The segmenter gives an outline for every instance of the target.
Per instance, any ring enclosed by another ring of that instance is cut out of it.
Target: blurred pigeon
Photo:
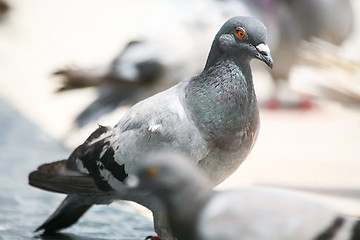
[[[187,155],[192,163],[205,171],[213,186],[219,184],[236,170],[251,150],[257,137],[259,124],[259,115],[250,66],[250,61],[256,57],[272,68],[273,62],[266,41],[267,36],[265,27],[259,20],[249,17],[235,17],[228,20],[215,36],[205,67],[201,74],[188,79],[165,91],[155,95],[133,106],[114,128],[100,126],[84,143],[74,150],[68,159],[40,166],[37,171],[32,172],[29,177],[30,185],[46,190],[68,194],[68,196],[51,217],[36,230],[43,229],[47,232],[53,232],[71,225],[93,204],[107,204],[116,199],[131,200],[146,206],[154,213],[155,232],[163,239],[170,239],[166,218],[157,201],[148,193],[132,195],[124,193],[123,181],[133,172],[145,153],[158,149],[180,152]]]
[[[304,40],[309,40],[313,37],[321,38],[335,44],[341,44],[351,32],[353,23],[353,14],[351,8],[350,0],[256,0],[252,1],[246,0],[201,0],[187,1],[173,0],[157,5],[158,11],[152,12],[142,27],[138,40],[129,42],[111,64],[96,68],[72,68],[58,70],[55,74],[61,76],[63,84],[59,91],[92,86],[99,86],[98,98],[79,114],[75,123],[80,127],[97,120],[99,116],[109,113],[117,107],[134,103],[176,84],[187,76],[200,73],[203,67],[202,63],[206,57],[208,42],[221,24],[227,19],[236,15],[254,16],[263,21],[269,31],[269,44],[276,64],[270,74],[275,81],[275,90],[270,100],[263,104],[270,108],[279,108],[278,97],[283,81],[288,79],[289,74],[297,59],[300,43]],[[177,41],[182,41],[182,47],[178,47]],[[332,14],[336,8],[337,18]]]
[[[317,41],[318,42],[303,44],[304,50],[300,57],[300,63],[304,65],[312,66],[310,72],[309,67],[300,69],[302,76],[306,76],[306,80],[295,77],[291,80],[291,85],[294,90],[306,95],[311,95],[312,97],[329,99],[348,107],[358,109],[360,108],[360,62],[344,56],[344,51],[339,51],[339,49],[329,47],[329,46],[324,47],[324,43]],[[295,74],[298,76],[301,74]]]
[[[300,197],[285,191],[262,188],[245,188],[229,191],[213,191],[205,175],[182,157],[165,153],[152,153],[138,165],[134,175],[130,175],[126,182],[131,191],[149,191],[158,197],[166,208],[171,229],[178,240],[236,240],[240,239],[253,240],[326,240],[330,239],[337,240],[360,240],[360,219],[342,215],[314,201]]]
[[[10,8],[7,2],[6,1],[0,0],[0,21],[3,21],[6,17],[10,9]]]
[[[301,49],[299,47],[304,40],[309,41],[315,38],[319,38],[332,44],[339,45],[350,35],[353,29],[353,24],[354,18],[350,0],[305,0],[301,1],[295,0],[277,0],[276,10],[275,12],[279,29],[279,34],[276,42],[274,46],[270,45],[272,50],[274,59],[277,63],[274,67],[274,70],[270,72],[275,84],[275,90],[270,100],[264,104],[265,107],[272,108],[278,108],[282,106],[293,106],[292,103],[279,101],[280,91],[288,79],[292,68],[297,62]],[[304,107],[309,107],[309,103],[306,99],[303,101],[295,102],[295,106]],[[337,17],[333,17],[334,9],[336,9]],[[270,32],[273,30],[268,27]]]

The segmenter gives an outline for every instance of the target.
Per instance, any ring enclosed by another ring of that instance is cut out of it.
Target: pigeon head
[[[260,60],[267,64],[271,69],[273,66],[273,61],[271,56],[269,47],[267,45],[267,31],[265,25],[260,20],[250,17],[238,16],[230,19],[223,25],[215,37],[208,59],[208,61],[205,68],[214,64],[217,60],[223,56],[225,56],[238,62],[249,62],[255,58]]]
[[[180,155],[173,153],[165,153],[161,153],[151,154],[144,159],[135,170],[134,174],[128,176],[125,182],[126,186],[130,189],[137,190],[147,190],[159,194],[163,193],[167,194],[178,190],[181,188],[194,184],[194,182],[199,182],[207,184],[207,180],[202,174],[197,171],[193,165],[191,165],[189,161]]]

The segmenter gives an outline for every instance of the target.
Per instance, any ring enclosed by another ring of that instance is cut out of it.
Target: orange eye
[[[154,179],[158,177],[159,177],[160,172],[158,168],[154,167],[151,167],[146,170],[147,177],[151,178],[149,179]]]
[[[244,30],[240,29],[238,30],[237,31],[237,35],[242,39],[246,38],[246,34]]]

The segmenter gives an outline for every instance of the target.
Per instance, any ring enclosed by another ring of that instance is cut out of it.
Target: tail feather
[[[46,164],[39,166],[37,170],[33,171],[29,176],[29,185],[45,190],[59,193],[63,193],[68,195],[58,208],[56,210],[36,231],[42,230],[46,233],[53,233],[61,229],[68,227],[73,224],[94,204],[110,204],[114,198],[112,190],[104,191],[97,187],[96,180],[92,175],[80,171],[77,165],[77,162],[80,157],[88,151],[88,144],[95,139],[98,138],[110,129],[106,127],[100,126],[97,130],[93,132],[85,142],[73,151],[68,160],[62,160]]]
[[[60,161],[42,165],[34,172],[30,173],[29,178],[29,185],[45,190],[53,192],[68,194],[91,195],[98,195],[104,196],[110,194],[107,192],[105,192],[98,189],[93,178],[89,176],[76,171],[68,170],[66,167],[66,160]]]
[[[76,195],[68,195],[65,199],[61,204],[49,218],[40,226],[35,230],[37,231],[44,230],[45,234],[53,233],[64,228],[68,227],[77,222],[80,217],[93,205],[91,204],[87,204],[83,202],[83,197]]]
[[[304,94],[317,97],[329,99],[339,102],[347,106],[354,107],[352,106],[358,107],[360,103],[360,80],[359,76],[360,70],[360,62],[344,56],[342,49],[332,46],[322,41],[318,40],[313,42],[308,42],[303,44],[299,63],[306,67],[306,69],[312,69],[311,74],[305,77],[303,73],[296,75],[300,76],[299,79],[292,79],[292,87],[297,91]],[[309,79],[309,81],[304,81],[305,79]]]
[[[103,83],[106,79],[106,77],[110,71],[109,66],[102,66],[98,67],[88,68],[83,69],[74,67],[71,67],[60,69],[54,72],[53,75],[62,77],[62,86],[56,91],[59,92],[67,91],[69,90],[97,86]]]
[[[39,166],[37,170],[29,174],[29,185],[45,190],[60,193],[71,194],[103,196],[109,195],[111,193],[100,190],[97,186],[93,177],[87,174],[80,172],[76,164],[76,160],[81,156],[86,149],[87,144],[100,136],[110,129],[107,127],[100,126],[97,130],[93,132],[85,142],[73,151],[68,160],[62,160],[46,164]]]

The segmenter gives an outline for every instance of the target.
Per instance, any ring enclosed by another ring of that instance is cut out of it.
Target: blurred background
[[[202,71],[214,35],[227,19],[236,15],[250,15],[262,19],[268,29],[269,43],[276,65],[271,72],[253,60],[253,72],[256,90],[260,105],[261,128],[258,140],[252,152],[236,173],[217,188],[228,189],[251,185],[278,187],[294,190],[332,206],[345,213],[360,216],[360,46],[360,3],[355,0],[221,0],[136,0],[132,1],[116,0],[67,0],[57,1],[35,0],[7,0],[0,3],[0,239],[23,239],[42,238],[32,231],[49,216],[64,196],[41,191],[27,186],[27,175],[40,164],[68,157],[72,149],[81,143],[99,124],[114,126],[131,104]],[[152,224],[147,212],[131,203],[113,203],[110,207],[96,206],[77,224],[53,239],[138,239],[152,234]]]

